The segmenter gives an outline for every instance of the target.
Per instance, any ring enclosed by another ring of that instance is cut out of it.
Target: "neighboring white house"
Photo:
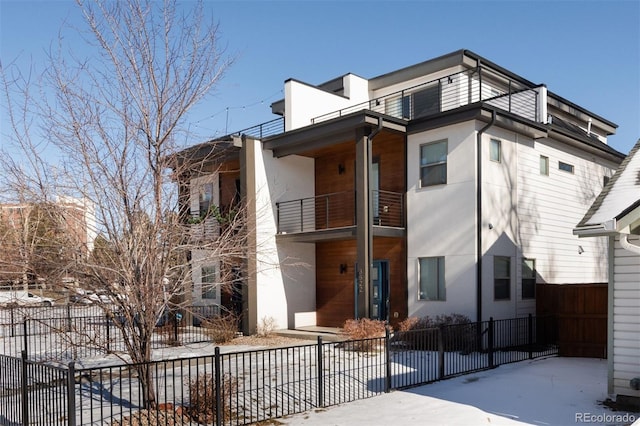
[[[246,330],[252,330],[261,317],[272,316],[283,329],[307,325],[338,326],[351,317],[369,317],[397,322],[406,317],[458,313],[480,320],[515,317],[535,313],[535,283],[571,284],[607,282],[607,265],[599,260],[607,253],[607,238],[581,241],[570,233],[624,157],[605,143],[618,126],[586,109],[465,49],[366,80],[350,73],[316,86],[291,79],[284,82],[285,97],[270,107],[281,118],[180,152],[187,161],[209,163],[190,178],[192,215],[203,178],[214,181],[212,199],[223,201],[234,178],[253,218],[250,230],[256,254],[245,267],[243,297]],[[217,163],[206,159],[220,149],[226,150],[225,161]]]
[[[639,140],[573,232],[581,237],[608,236],[610,240],[608,257],[609,261],[608,323],[608,393],[619,399],[635,398],[635,405],[640,404],[640,140]]]

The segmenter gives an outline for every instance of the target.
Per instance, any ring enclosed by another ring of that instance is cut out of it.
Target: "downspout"
[[[383,122],[381,117],[378,117],[378,124],[377,128],[373,129],[371,133],[369,134],[368,138],[370,142],[372,142],[374,137],[382,130],[383,126]]]
[[[482,136],[485,131],[495,124],[496,118],[496,110],[493,108],[491,121],[480,129],[477,134],[477,177],[476,200],[476,221],[477,243],[476,252],[477,250],[476,267],[476,285],[477,307],[477,322],[482,322],[482,234],[482,142]]]

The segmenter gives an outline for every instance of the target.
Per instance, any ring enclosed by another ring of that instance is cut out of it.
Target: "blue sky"
[[[609,139],[610,145],[626,154],[640,136],[640,1],[451,1],[447,2],[431,1],[206,1],[206,10],[220,25],[221,43],[236,59],[211,98],[193,110],[188,119],[189,129],[197,134],[196,142],[273,119],[269,105],[282,97],[283,82],[290,77],[316,85],[348,72],[369,78],[463,48],[468,49],[536,83],[544,83],[553,92],[619,125],[617,133]],[[38,67],[44,64],[44,52],[55,39],[64,20],[72,24],[80,22],[74,2],[69,0],[49,1],[0,1],[0,57],[4,65],[15,59],[21,67],[32,62]],[[65,40],[82,50],[82,43],[67,30]]]

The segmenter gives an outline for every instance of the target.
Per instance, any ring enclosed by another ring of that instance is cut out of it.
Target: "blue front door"
[[[388,320],[389,286],[388,272],[389,268],[389,262],[386,260],[374,260],[371,275],[371,285],[370,298],[371,302],[370,309],[370,318],[384,321]]]

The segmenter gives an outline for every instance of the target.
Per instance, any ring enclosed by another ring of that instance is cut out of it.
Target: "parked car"
[[[95,291],[77,288],[73,290],[74,293],[69,296],[69,301],[72,303],[93,304],[94,303],[109,304],[113,302],[111,296],[105,292],[101,291],[93,292]]]
[[[20,290],[14,291],[4,291],[0,292],[0,306],[54,306],[54,300],[50,298],[39,296],[29,292]]]

